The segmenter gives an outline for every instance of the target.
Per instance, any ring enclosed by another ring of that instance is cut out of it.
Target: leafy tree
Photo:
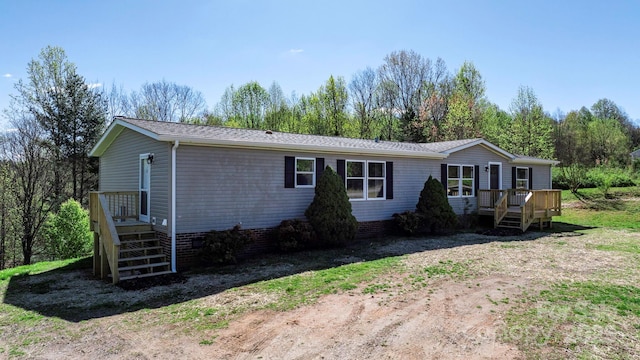
[[[444,230],[455,228],[458,222],[457,216],[448,202],[447,196],[443,186],[438,180],[429,176],[420,194],[419,200],[416,206],[416,213],[421,217],[422,227],[432,233],[440,232]]]
[[[594,164],[599,165],[604,165],[617,164],[622,165],[627,162],[629,151],[629,137],[624,131],[621,125],[614,119],[604,119],[596,118],[588,124],[587,129],[588,139],[590,143],[590,153]]]
[[[348,120],[347,108],[348,102],[348,94],[344,78],[340,77],[335,78],[331,75],[325,84],[318,91],[318,97],[320,98],[325,118],[328,123],[329,131],[328,135],[337,136],[345,136],[345,125]]]
[[[61,205],[60,210],[55,214],[50,214],[44,226],[44,237],[46,240],[46,247],[48,255],[52,260],[58,260],[84,256],[88,254],[92,251],[92,236],[89,225],[89,216],[88,211],[84,210],[79,202],[69,199]]]
[[[511,116],[506,112],[494,104],[489,104],[483,109],[482,120],[480,130],[484,138],[488,141],[502,148],[507,149],[511,139],[510,139],[508,130],[511,126],[512,122]]]
[[[253,81],[243,85],[238,88],[233,95],[232,104],[234,117],[238,122],[241,127],[253,129],[259,129],[263,128],[269,100],[269,93],[257,82]]]
[[[63,49],[56,47],[47,47],[41,51],[38,60],[32,60],[27,67],[28,79],[24,83],[21,79],[15,86],[18,95],[12,96],[12,107],[17,113],[27,112],[44,131],[43,141],[47,143],[50,149],[54,166],[53,192],[51,198],[53,208],[55,209],[70,195],[80,201],[85,201],[87,190],[95,185],[95,161],[91,161],[87,155],[103,128],[107,106],[100,93],[89,88],[84,78],[76,73],[75,65],[69,62]],[[72,189],[69,193],[66,188]]]
[[[278,131],[282,131],[285,123],[287,119],[290,115],[290,111],[286,99],[280,86],[274,81],[269,88],[268,92],[269,98],[265,119],[265,128]]]
[[[513,101],[511,105],[511,113],[513,120],[509,133],[511,141],[506,148],[510,152],[521,155],[545,158],[551,158],[553,155],[553,148],[551,120],[546,116],[541,105],[532,89],[528,87],[520,87],[518,91],[518,96]]]
[[[322,244],[333,245],[343,245],[354,239],[358,228],[358,223],[356,219],[352,214],[352,208],[342,178],[328,165],[318,180],[316,185],[314,198],[312,202],[306,210],[305,215],[316,233],[318,242]]]

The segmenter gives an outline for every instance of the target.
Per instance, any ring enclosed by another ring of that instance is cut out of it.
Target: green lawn
[[[605,197],[603,193],[597,189],[581,189],[579,192],[579,198],[567,191],[562,191],[562,199],[563,203],[562,216],[555,217],[554,221],[590,227],[602,227],[618,229],[627,229],[636,230],[640,229],[640,187],[619,188],[612,188],[609,192],[609,196]]]

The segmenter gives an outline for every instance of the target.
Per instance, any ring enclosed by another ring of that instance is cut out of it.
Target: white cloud
[[[291,54],[298,54],[304,52],[304,50],[302,49],[290,49],[288,52]]]
[[[89,89],[92,89],[101,87],[103,85],[100,83],[88,83],[87,85]]]
[[[13,75],[9,73],[4,73],[6,74],[2,75],[2,77],[7,78],[11,78]]]

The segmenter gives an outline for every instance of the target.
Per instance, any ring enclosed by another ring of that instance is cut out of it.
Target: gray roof
[[[202,125],[146,120],[122,117],[115,117],[112,123],[89,154],[93,156],[101,156],[123,129],[127,128],[136,131],[159,141],[176,142],[183,144],[249,148],[274,149],[296,151],[307,151],[365,155],[394,156],[439,159],[443,159],[452,153],[476,145],[484,146],[512,161],[517,160],[515,156],[483,139],[469,139],[429,143],[417,143],[382,141],[375,140],[287,133],[281,132]],[[519,160],[534,163],[556,163],[549,160],[531,158]]]
[[[640,149],[636,150],[630,153],[631,157],[635,159],[636,158],[640,158]]]

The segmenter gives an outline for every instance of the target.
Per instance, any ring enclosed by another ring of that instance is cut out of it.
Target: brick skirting
[[[186,270],[191,267],[199,265],[199,255],[203,245],[206,232],[196,232],[194,233],[184,233],[176,235],[177,240],[176,244],[177,270]],[[256,255],[275,252],[276,248],[272,235],[274,228],[258,229],[242,230],[253,234],[254,241],[237,257],[240,259],[245,259]],[[377,238],[393,233],[393,222],[389,220],[385,221],[377,221],[363,222],[359,223],[358,231],[356,235],[356,239]],[[168,259],[170,259],[171,251],[171,239],[166,233],[160,232],[155,232],[158,238]]]

